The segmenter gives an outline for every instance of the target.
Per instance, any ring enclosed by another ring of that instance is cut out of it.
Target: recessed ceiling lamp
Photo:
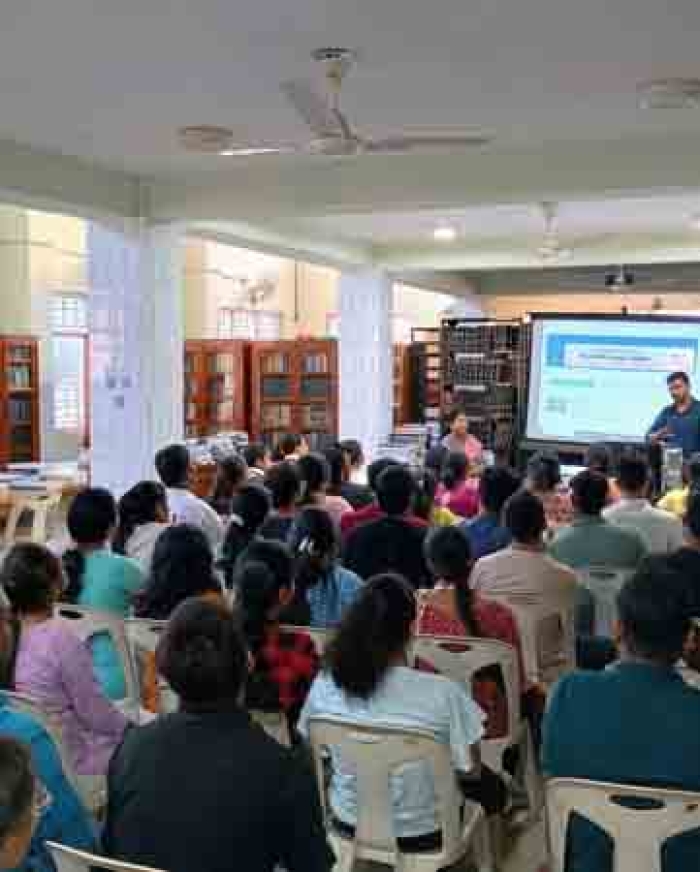
[[[437,227],[433,230],[433,239],[440,242],[452,242],[456,240],[457,236],[457,231],[455,227],[450,225],[445,224]]]
[[[646,81],[641,83],[637,86],[637,95],[640,107],[644,109],[695,109],[700,107],[700,78],[667,78]]]

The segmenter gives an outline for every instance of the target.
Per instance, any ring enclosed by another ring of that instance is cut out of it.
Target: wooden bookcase
[[[410,387],[408,346],[404,344],[394,344],[393,349],[393,421],[395,428],[410,422]]]
[[[252,347],[252,416],[251,429],[253,438],[273,445],[283,434],[291,432],[304,434],[312,449],[321,449],[337,438],[338,424],[338,369],[337,346],[336,341],[323,339],[256,343]]]
[[[409,364],[410,376],[409,405],[411,421],[421,423],[439,422],[441,417],[442,393],[442,361],[440,328],[413,328],[412,333],[412,342],[409,348]]]
[[[36,338],[25,336],[0,336],[0,364],[2,371],[0,377],[0,464],[19,462],[37,462],[40,458],[38,344]]]
[[[236,431],[248,432],[249,382],[248,370],[249,343],[237,340],[198,340],[185,342],[184,381],[185,433],[188,438],[208,436],[223,432]]]

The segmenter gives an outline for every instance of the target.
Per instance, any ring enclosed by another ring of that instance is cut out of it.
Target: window
[[[52,394],[52,426],[56,431],[82,432],[85,426],[86,406],[85,388],[88,311],[87,300],[83,295],[71,294],[55,294],[50,297],[48,319],[51,332],[51,377],[53,389]]]
[[[277,311],[262,311],[243,309],[221,308],[218,313],[218,339],[236,339],[270,341],[279,341],[282,337],[282,314]]]
[[[87,303],[85,297],[81,295],[56,294],[50,297],[49,304],[49,326],[52,332],[63,331],[76,331],[83,332],[87,331]]]

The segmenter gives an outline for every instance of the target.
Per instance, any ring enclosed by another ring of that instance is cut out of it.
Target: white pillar
[[[183,319],[181,241],[180,230],[173,225],[150,227],[142,219],[108,224],[90,223],[88,229],[88,270],[90,290],[91,374],[91,471],[93,484],[108,487],[118,496],[139,480],[154,477],[153,459],[156,450],[169,442],[181,440],[183,435]]]
[[[374,270],[359,270],[342,274],[339,283],[340,338],[339,349],[340,432],[342,438],[355,438],[361,442],[369,457],[377,446],[392,430],[392,357],[390,316],[392,295],[392,284],[385,272]]]

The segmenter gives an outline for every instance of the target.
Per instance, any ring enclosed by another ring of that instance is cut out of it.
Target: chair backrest
[[[124,674],[126,687],[126,702],[138,713],[140,702],[138,683],[136,679],[135,670],[127,640],[125,621],[109,613],[71,604],[58,604],[55,608],[55,614],[60,617],[71,622],[71,628],[81,641],[88,645],[94,637],[105,635],[109,636],[116,651]]]
[[[291,747],[291,739],[288,721],[286,715],[282,712],[264,712],[260,710],[248,710],[253,721],[263,729],[267,735],[274,739],[280,744],[286,747]]]
[[[614,841],[614,872],[662,872],[661,853],[664,842],[673,837],[700,827],[700,794],[676,791],[646,788],[562,778],[549,781],[546,787],[548,819],[552,853],[553,872],[564,872],[567,830],[570,815],[574,812],[581,815],[604,830]]]
[[[435,738],[418,731],[379,727],[365,727],[335,719],[313,718],[309,722],[309,733],[319,789],[326,809],[324,761],[329,750],[355,772],[357,820],[355,831],[355,842],[358,857],[363,851],[385,853],[387,857],[397,856],[398,850],[393,825],[393,807],[390,783],[391,774],[399,767],[412,762],[422,761],[430,768],[436,799],[437,816],[443,839],[443,850],[447,852],[459,841],[461,832],[460,810],[464,801],[458,788],[449,748],[437,742]]]
[[[527,601],[516,597],[500,596],[493,598],[508,605],[515,617],[521,639],[526,676],[529,682],[550,685],[563,675],[575,669],[575,604],[555,606]]]
[[[58,872],[88,872],[92,869],[102,869],[111,872],[159,872],[151,868],[118,861],[81,851],[53,842],[47,841],[46,845],[50,851]]]
[[[40,544],[44,544],[48,537],[48,521],[50,512],[59,506],[61,499],[61,492],[54,487],[47,486],[47,492],[30,495],[19,491],[10,491],[12,502],[9,514],[5,525],[4,540],[7,548],[14,544],[22,515],[26,512],[32,513],[30,541]]]
[[[317,653],[320,657],[324,654],[326,646],[333,636],[335,632],[331,629],[325,629],[301,626],[283,625],[280,629],[284,631],[305,633],[310,636],[316,648]]]
[[[412,651],[415,658],[426,662],[440,673],[465,686],[471,695],[473,678],[479,670],[494,666],[498,667],[503,677],[508,709],[508,735],[497,740],[507,747],[515,744],[521,721],[520,712],[520,682],[517,651],[513,647],[499,640],[469,637],[464,639],[420,636],[415,639]]]
[[[154,655],[160,638],[167,624],[166,620],[155,620],[139,618],[127,619],[125,624],[127,640],[129,647],[136,680],[139,688],[139,697],[143,699],[144,683],[144,676],[146,672],[146,659],[148,655]],[[165,680],[159,676],[158,682],[159,698],[159,711],[163,714],[177,711],[179,703],[177,696]]]
[[[617,595],[624,584],[632,575],[632,571],[602,566],[590,566],[577,571],[578,582],[592,596],[594,613],[594,635],[611,638],[613,634],[613,626],[617,616],[616,599]]]

